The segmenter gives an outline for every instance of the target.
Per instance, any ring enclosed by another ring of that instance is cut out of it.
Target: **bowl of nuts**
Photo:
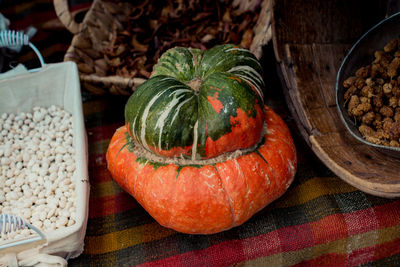
[[[344,59],[339,69],[336,80],[336,101],[338,112],[344,124],[353,137],[363,143],[373,147],[382,152],[391,156],[400,157],[400,12],[386,18],[367,31],[352,47]]]

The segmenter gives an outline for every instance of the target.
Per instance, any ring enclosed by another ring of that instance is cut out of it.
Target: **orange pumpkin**
[[[108,167],[115,181],[134,197],[160,224],[184,233],[215,233],[242,224],[258,211],[283,194],[291,183],[296,171],[296,151],[288,128],[279,116],[263,104],[263,93],[264,85],[261,66],[253,54],[247,50],[234,45],[219,45],[207,51],[190,48],[173,48],[164,53],[154,68],[151,78],[141,85],[129,99],[125,108],[125,126],[118,129],[110,142],[107,153]]]
[[[262,141],[255,150],[235,158],[213,164],[180,166],[174,163],[164,164],[139,159],[129,146],[130,139],[126,126],[119,128],[112,138],[106,155],[109,169],[115,181],[134,197],[149,213],[156,220],[162,225],[184,233],[209,234],[226,230],[243,223],[256,213],[285,192],[293,180],[297,165],[296,150],[289,131],[283,120],[268,107],[264,107],[264,118],[267,130]]]

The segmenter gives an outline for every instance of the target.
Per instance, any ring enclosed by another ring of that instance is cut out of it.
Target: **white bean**
[[[46,203],[46,199],[42,198],[40,198],[40,200],[39,198],[37,202],[36,200],[36,204],[40,204],[38,205]]]
[[[41,228],[42,228],[43,223],[41,222],[42,221],[36,220],[32,222],[32,224],[40,229]]]
[[[48,219],[54,216],[55,214],[56,209],[54,208],[52,209],[48,212],[47,217]]]
[[[39,217],[41,221],[44,221],[46,219],[47,215],[46,211],[42,211],[40,214],[40,217]]]
[[[23,217],[26,218],[27,218],[31,217],[31,211],[30,207],[25,209],[24,209],[23,213]]]
[[[32,192],[29,188],[29,190],[24,190],[24,193],[25,197],[30,198],[32,200],[30,197],[32,196]]]
[[[33,204],[31,199],[25,199],[23,203],[24,203],[23,206],[25,208],[30,208],[32,205]]]
[[[0,115],[0,212],[18,215],[23,217],[37,227],[45,231],[73,225],[76,218],[76,199],[75,184],[71,178],[76,168],[73,143],[72,116],[60,108],[53,105],[48,108],[34,107],[32,112],[26,112],[18,114],[8,114],[4,113]],[[8,235],[7,237],[1,236],[2,239],[16,237],[28,236],[33,232],[26,229],[15,234]]]
[[[9,165],[11,162],[10,158],[3,157],[1,160],[1,162],[2,166]]]
[[[63,216],[61,216],[56,222],[57,229],[58,228],[65,226],[68,222],[68,221],[67,217]]]
[[[43,221],[43,225],[47,228],[50,228],[52,223],[49,219],[47,219]]]
[[[67,226],[71,226],[75,224],[75,220],[71,219],[69,219]]]

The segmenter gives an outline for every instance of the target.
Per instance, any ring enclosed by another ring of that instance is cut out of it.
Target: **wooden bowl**
[[[336,0],[280,0],[274,2],[274,10],[272,26],[274,50],[286,100],[290,110],[303,137],[322,162],[343,180],[363,191],[374,195],[391,198],[400,196],[400,159],[383,153],[373,146],[366,144],[353,136],[343,124],[337,109],[336,101],[335,86],[338,70],[345,56],[356,41],[369,29],[385,18],[388,1]]]

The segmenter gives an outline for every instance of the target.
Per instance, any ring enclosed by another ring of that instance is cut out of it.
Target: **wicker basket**
[[[113,36],[113,26],[122,27],[123,22],[133,6],[130,2],[122,2],[118,3],[99,0],[94,0],[82,23],[76,23],[72,14],[69,12],[67,0],[54,0],[54,6],[58,17],[68,30],[74,34],[71,44],[64,57],[64,61],[73,61],[77,63],[83,88],[89,92],[96,95],[108,93],[119,95],[130,95],[135,89],[135,88],[146,80],[136,77],[127,78],[115,75],[113,76],[107,76],[105,71],[107,68],[104,64],[103,56],[101,51],[110,44]],[[263,0],[258,20],[253,30],[255,34],[250,49],[260,59],[262,52],[262,46],[269,42],[271,39],[272,0]],[[253,0],[249,1],[241,0],[234,0],[232,4],[238,9],[243,11],[252,10],[259,2],[259,0]]]
[[[84,121],[80,87],[77,68],[73,62],[63,62],[54,64],[49,64],[32,72],[16,68],[8,73],[3,73],[0,82],[0,114],[11,113],[31,112],[34,106],[49,107],[53,104],[64,109],[72,115],[73,121],[72,131],[74,137],[73,142],[76,153],[74,157],[76,164],[76,170],[70,178],[75,185],[76,201],[76,223],[70,226],[54,230],[48,230],[44,232],[46,238],[46,242],[39,241],[11,247],[16,241],[7,241],[1,240],[1,244],[4,248],[0,250],[0,266],[64,266],[65,259],[78,257],[83,251],[85,233],[87,225],[89,204],[88,159],[88,147]],[[2,227],[7,225],[1,223]],[[5,247],[7,243],[10,247]]]

